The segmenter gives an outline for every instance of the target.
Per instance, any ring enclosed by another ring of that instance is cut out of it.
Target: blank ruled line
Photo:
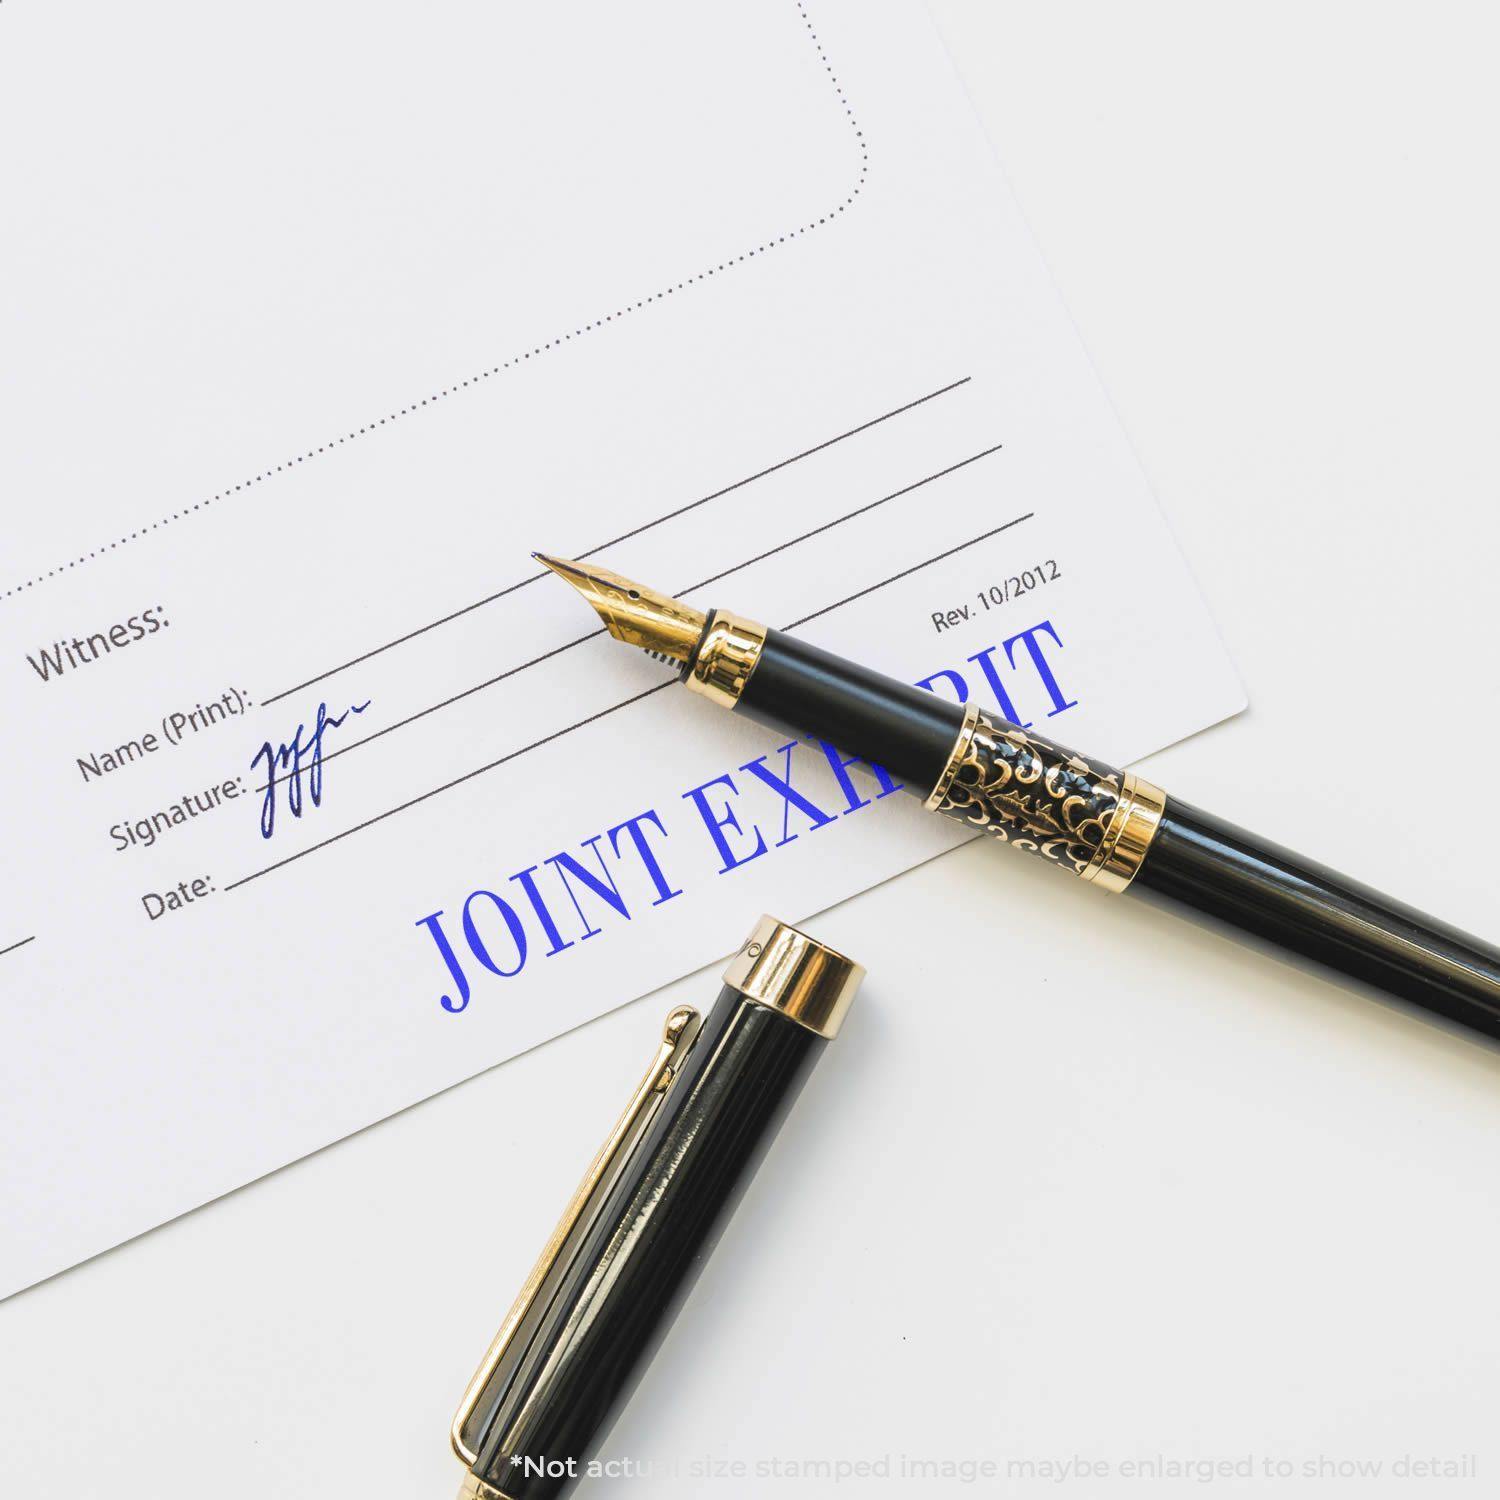
[[[628,531],[576,554],[579,559],[589,558],[614,545],[642,534],[892,419],[958,389],[972,380],[966,376],[895,408]],[[382,644],[262,701],[262,706],[268,706],[474,611],[504,598],[531,584],[551,576],[545,571],[532,574],[496,592]]]
[[[678,684],[674,677],[578,720],[439,786],[237,880],[222,888],[227,893],[396,815],[556,741],[609,715]],[[788,631],[840,608],[1032,518],[1035,513],[1028,513],[934,556],[783,627]]]
[[[914,482],[904,487],[752,557],[683,590],[684,594],[696,591],[834,528],[953,473],[1001,450],[1002,444],[995,445]]]
[[[907,403],[734,483],[724,488],[577,555],[580,560],[593,556],[609,547],[639,535],[668,520],[674,519],[697,508],[835,445],[955,390],[970,382],[973,377],[964,377]]]
[[[1003,445],[997,444],[842,515],[677,592],[674,597],[681,598],[730,576],[919,489],[1000,451]],[[602,627],[575,638],[358,739],[322,754],[325,763],[376,741],[396,730],[548,661],[607,632]],[[305,773],[299,769],[290,769],[255,789],[259,794]]]
[[[35,941],[35,934],[10,945],[0,950],[0,956],[13,952]]]
[[[549,575],[545,573],[537,573],[508,586],[493,594],[385,643],[322,673],[262,701],[262,706],[269,706],[291,695],[420,636],[488,604],[495,602]]]
[[[1030,512],[923,561],[793,622],[783,628],[789,631],[816,619],[904,578],[1033,518],[1035,512]]]

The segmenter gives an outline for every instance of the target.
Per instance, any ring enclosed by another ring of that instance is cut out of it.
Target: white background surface
[[[651,1494],[1031,1493],[1485,1494],[1495,1481],[1497,1199],[1493,1178],[1500,1056],[1140,907],[1053,879],[991,847],[957,851],[807,925],[870,966],[867,987],[609,1447],[685,1464]],[[1498,726],[1494,669],[1500,236],[1490,191],[1500,110],[1489,80],[1494,37],[1477,5],[1395,10],[1349,5],[1050,7],[938,0],[936,13],[1042,246],[1247,682],[1251,712],[1145,764],[1167,787],[1469,928],[1497,931],[1486,765]],[[0,1477],[5,1495],[189,1496],[444,1495],[457,1485],[445,1429],[460,1390],[577,1175],[643,1064],[670,1003],[713,993],[707,977],[649,998],[0,1306]],[[965,1461],[1251,1460],[1256,1479],[776,1483],[689,1478],[692,1459],[881,1459]],[[1396,1480],[1392,1465],[1403,1456],[1476,1457],[1477,1482]],[[1373,1481],[1303,1478],[1321,1460],[1383,1464]],[[966,1027],[1006,1012],[1006,1048],[965,1047]],[[1045,985],[1009,983],[1016,953],[1049,955]]]

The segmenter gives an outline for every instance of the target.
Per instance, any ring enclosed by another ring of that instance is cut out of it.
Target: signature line
[[[675,680],[668,680],[518,749],[406,802],[351,827],[321,842],[227,885],[224,889],[228,892],[313,852],[455,787],[633,703],[676,684]]]
[[[669,679],[582,719],[392,808],[286,858],[263,868],[224,887],[226,893],[410,808],[597,721],[623,708],[677,685],[676,679]],[[789,629],[837,609],[850,602],[966,549],[1031,518],[1035,513],[1027,513],[930,558],[785,627]]]

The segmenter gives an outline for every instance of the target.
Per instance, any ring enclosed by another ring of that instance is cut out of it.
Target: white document
[[[1010,706],[1053,738],[1125,763],[1240,709],[1237,680],[925,16],[915,3],[770,0],[715,5],[274,3],[246,12],[171,0],[57,0],[0,9],[0,705],[10,789],[0,939],[0,1294],[26,1286],[726,954],[763,909],[795,921],[951,846],[963,833],[804,744],[780,741],[665,683],[664,669],[600,636],[578,597],[531,562],[531,548],[593,558],[706,606],[728,606],[942,692]],[[812,819],[748,766],[758,758],[823,811]]]

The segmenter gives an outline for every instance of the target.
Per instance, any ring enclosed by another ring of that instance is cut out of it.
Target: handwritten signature
[[[320,702],[311,735],[306,734],[306,725],[300,724],[291,741],[274,747],[267,740],[251,760],[252,768],[264,762],[266,774],[260,820],[260,831],[264,839],[270,839],[274,833],[278,785],[286,785],[286,806],[293,817],[301,818],[304,808],[304,774],[306,779],[306,795],[313,807],[321,805],[323,783],[324,735],[328,730],[340,728],[351,715],[363,713],[370,705],[370,699],[361,704],[352,705],[341,714],[329,715],[326,702]]]

